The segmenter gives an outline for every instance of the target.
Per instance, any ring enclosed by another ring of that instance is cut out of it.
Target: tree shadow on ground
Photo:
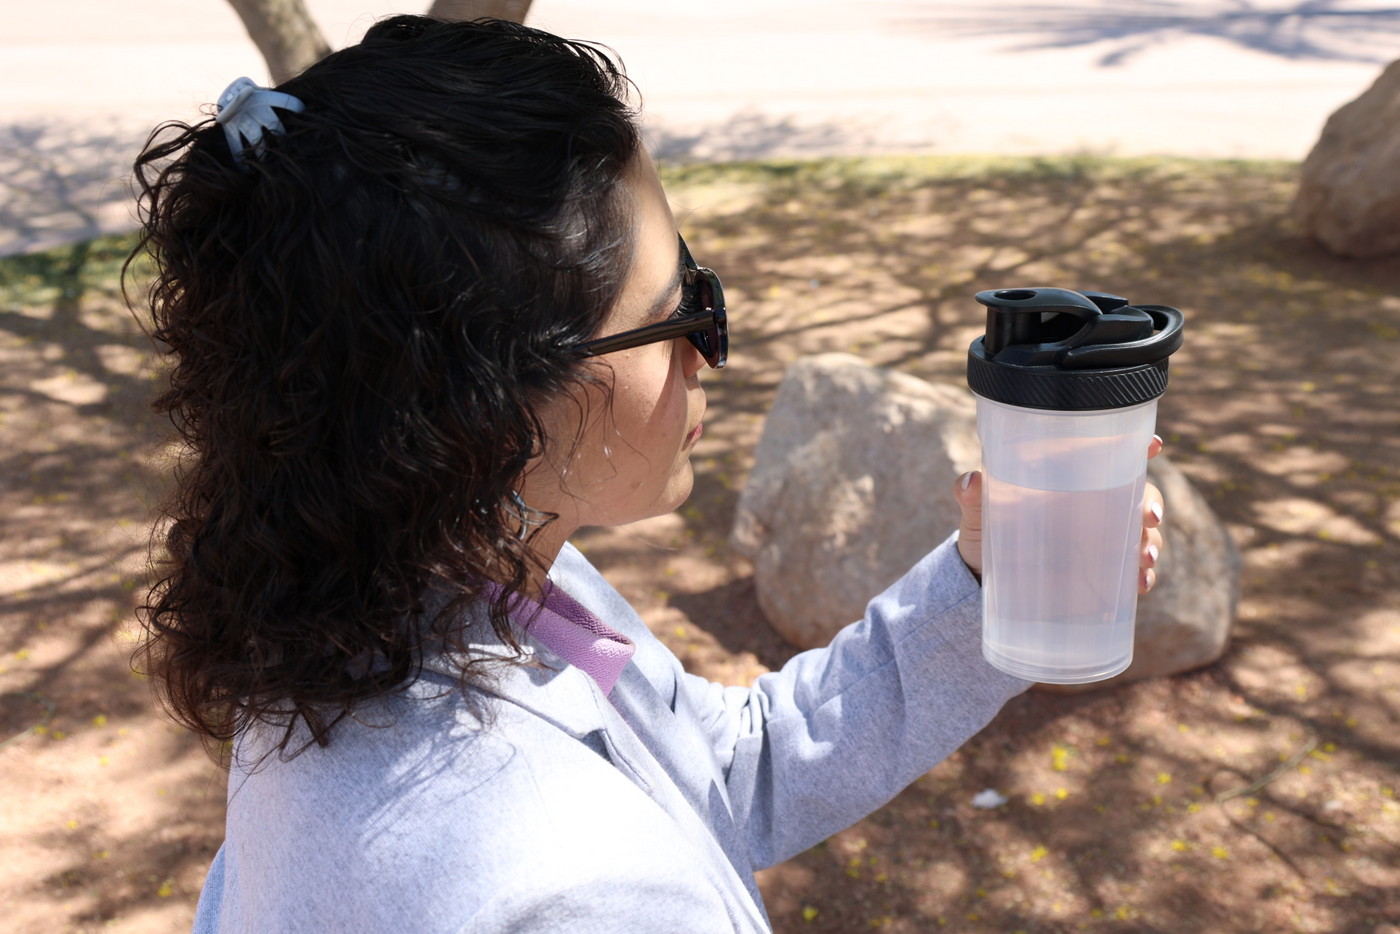
[[[784,368],[801,355],[842,349],[922,377],[962,385],[965,350],[983,320],[971,293],[981,288],[1051,285],[1099,289],[1184,308],[1189,326],[1158,421],[1174,458],[1230,527],[1246,556],[1240,617],[1231,653],[1208,671],[1072,698],[1033,693],[1013,702],[987,731],[873,817],[764,876],[778,930],[1067,930],[1125,923],[1141,931],[1319,929],[1354,930],[1400,911],[1393,868],[1400,853],[1400,813],[1392,799],[1400,753],[1400,598],[1400,442],[1393,434],[1400,327],[1400,271],[1391,261],[1338,261],[1299,236],[1289,219],[1294,167],[1219,163],[1053,159],[1002,162],[833,162],[755,167],[748,181],[711,177],[703,167],[675,167],[667,188],[696,215],[691,248],[725,277],[733,331],[731,368],[707,378],[710,409],[685,522],[646,579],[685,569],[698,553],[731,563],[732,575],[664,596],[637,593],[657,631],[694,669],[724,678],[732,655],[775,668],[793,653],[767,631],[746,564],[727,553],[729,525],[762,422]],[[970,798],[985,786],[1002,789],[1012,802],[994,813],[973,809]],[[600,538],[599,563],[638,561],[622,540]]]
[[[763,622],[749,567],[728,550],[728,528],[782,370],[800,356],[841,349],[924,378],[962,384],[965,348],[982,323],[977,289],[1049,284],[1103,289],[1184,308],[1189,330],[1159,416],[1170,453],[1229,525],[1246,557],[1240,617],[1230,654],[1209,670],[1072,698],[1035,693],[1016,699],[986,731],[867,820],[762,875],[777,931],[928,930],[1367,930],[1400,913],[1400,809],[1393,801],[1400,747],[1400,459],[1394,425],[1400,322],[1400,270],[1387,261],[1341,262],[1302,241],[1287,218],[1296,166],[1070,159],[884,159],[665,168],[696,256],[724,275],[734,328],[731,366],[704,376],[711,412],[695,455],[696,491],[682,511],[629,530],[585,533],[579,541],[693,671],[738,684],[793,654]],[[40,732],[0,749],[0,789],[16,815],[0,836],[0,870],[0,895],[17,930],[184,930],[221,831],[222,779],[194,742],[152,713],[145,684],[130,674],[123,637],[142,578],[147,528],[169,464],[161,455],[144,340],[113,290],[118,243],[0,262],[1,469],[20,481],[0,491],[4,616],[0,620],[0,693],[43,696],[57,707]],[[974,809],[971,796],[991,786],[1011,799],[998,810]],[[5,723],[22,730],[39,707],[5,704]]]
[[[1219,0],[1211,4],[1136,0],[1126,3],[1102,4],[1027,5],[1023,7],[997,7],[994,14],[974,6],[945,7],[916,16],[900,16],[890,24],[896,31],[932,31],[972,38],[1003,38],[1016,41],[1015,52],[1107,45],[1098,60],[1099,67],[1114,67],[1153,47],[1192,38],[1213,38],[1253,51],[1290,60],[1337,61],[1385,64],[1395,57],[1396,40],[1400,35],[1400,8],[1358,9],[1339,0],[1307,0],[1287,7],[1265,6],[1241,0]]]
[[[0,124],[0,256],[33,253],[103,236],[129,232],[136,227],[131,186],[131,165],[146,135],[114,122],[109,126],[77,125],[51,121]]]
[[[147,684],[130,669],[134,606],[145,580],[149,532],[169,465],[161,458],[159,421],[148,407],[154,391],[151,346],[119,295],[119,270],[132,245],[130,238],[108,238],[0,261],[0,474],[11,480],[0,489],[0,693],[29,703],[5,705],[3,793],[11,811],[0,837],[0,848],[23,866],[1,859],[0,888],[14,930],[142,929],[156,915],[182,915],[171,929],[188,926],[185,902],[197,888],[221,824],[223,789],[194,742],[155,714]]]
[[[649,122],[645,132],[647,148],[658,162],[729,162],[768,159],[804,159],[837,152],[856,155],[889,148],[889,143],[878,126],[855,119],[831,120],[805,120],[792,115],[778,117],[747,109],[714,122],[681,126],[657,121]],[[936,145],[937,139],[904,140],[910,150],[924,149]]]

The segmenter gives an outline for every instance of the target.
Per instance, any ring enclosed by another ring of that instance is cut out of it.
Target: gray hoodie
[[[481,695],[491,714],[484,726],[464,701],[448,660],[432,658],[407,692],[366,706],[356,720],[340,723],[326,748],[313,746],[287,762],[273,754],[253,768],[268,740],[259,730],[243,735],[230,776],[226,836],[207,877],[194,925],[198,934],[290,932],[441,934],[770,931],[753,873],[797,854],[884,804],[983,727],[1026,684],[990,667],[980,655],[980,592],[949,539],[868,605],[865,618],[846,627],[828,647],[804,652],[748,687],[724,687],[691,675],[578,551],[567,545],[550,575],[556,584],[638,646],[609,698],[590,677],[537,643],[526,642],[541,666],[501,665],[489,692]],[[484,640],[479,651],[500,654],[501,644]]]

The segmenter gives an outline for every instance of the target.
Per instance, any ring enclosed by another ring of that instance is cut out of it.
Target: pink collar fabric
[[[527,623],[528,631],[540,642],[572,665],[581,669],[593,678],[605,695],[609,695],[622,671],[633,656],[636,647],[632,641],[609,626],[561,589],[551,584],[539,609]]]

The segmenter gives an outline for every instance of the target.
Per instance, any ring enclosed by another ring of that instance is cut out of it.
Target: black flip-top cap
[[[1157,305],[1131,305],[1126,298],[1106,293],[1050,288],[983,290],[975,298],[987,308],[987,332],[970,345],[968,361],[968,384],[976,394],[1005,404],[1038,409],[1076,411],[1131,407],[1157,398],[1167,389],[1168,357],[1182,345],[1184,317],[1178,309]]]

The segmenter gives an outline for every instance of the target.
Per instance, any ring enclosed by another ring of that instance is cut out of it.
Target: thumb
[[[958,537],[958,548],[961,558],[980,582],[982,570],[982,498],[981,494],[982,476],[977,470],[962,474],[954,483],[953,495],[961,510],[961,519]]]

